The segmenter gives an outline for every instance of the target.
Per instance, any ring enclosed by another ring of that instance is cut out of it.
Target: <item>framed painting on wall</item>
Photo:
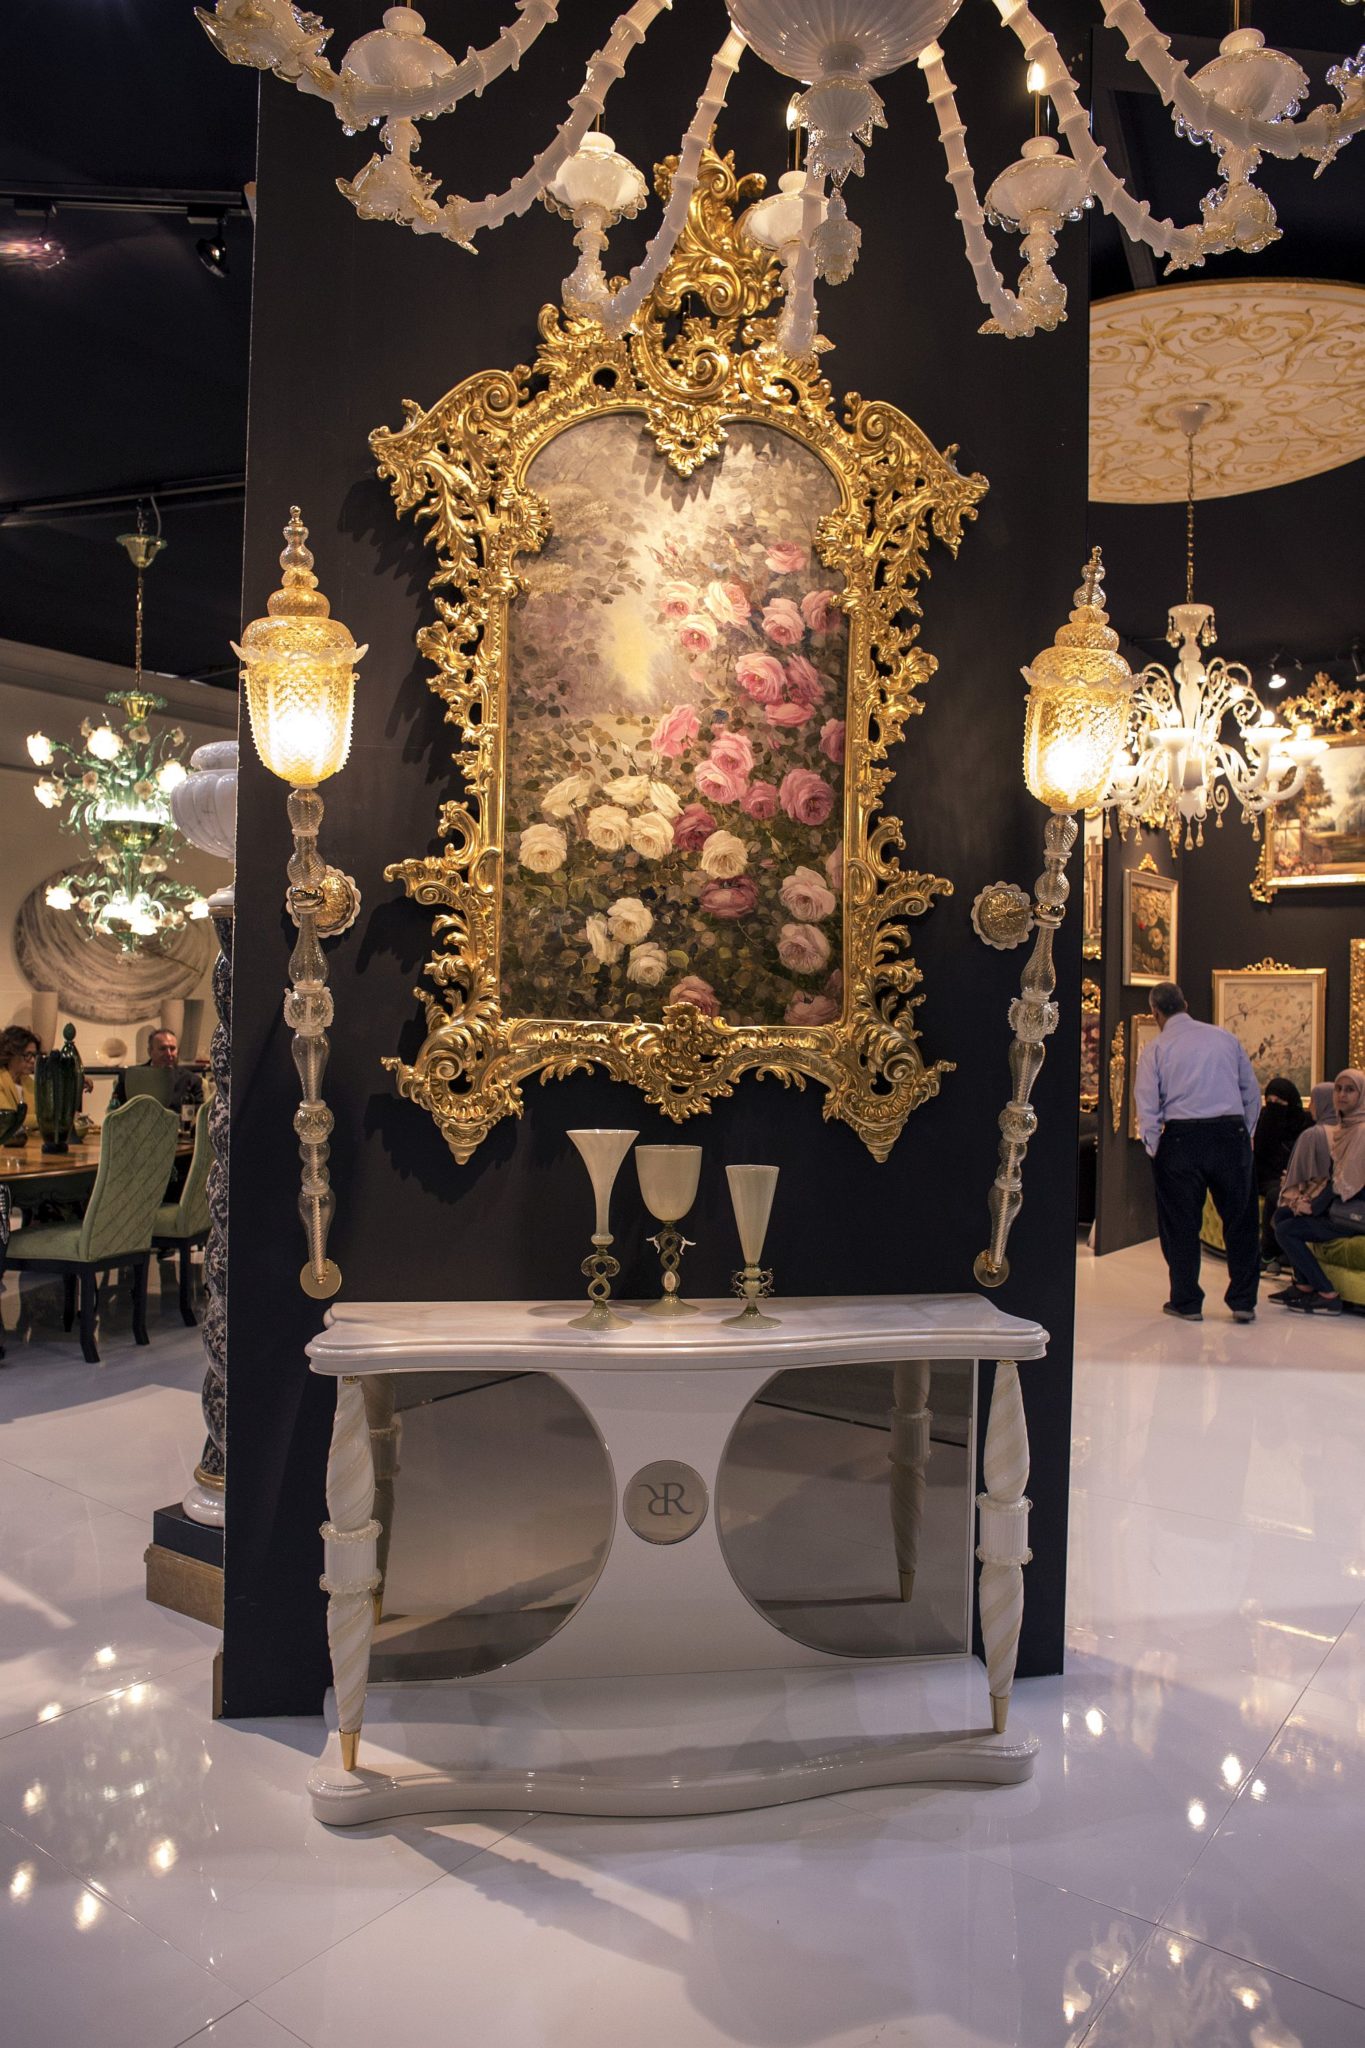
[[[1141,868],[1124,872],[1124,983],[1133,986],[1152,986],[1177,979],[1177,910],[1178,884],[1175,878],[1159,874],[1155,869]]]
[[[1303,789],[1292,801],[1265,813],[1262,855],[1252,889],[1253,899],[1269,902],[1278,890],[1365,884],[1365,690],[1342,690],[1320,673],[1303,695],[1276,708],[1286,726],[1307,723],[1326,741],[1326,751],[1308,768]]]
[[[1104,826],[1103,814],[1086,814],[1083,821],[1083,958],[1097,961],[1102,955],[1103,910]]]
[[[1098,984],[1088,977],[1082,981],[1080,1033],[1080,1087],[1079,1106],[1082,1112],[1092,1112],[1098,1108],[1100,1087],[1101,1045],[1101,992]]]
[[[1140,1138],[1136,1106],[1136,1085],[1139,1062],[1143,1052],[1159,1035],[1159,1024],[1150,1011],[1140,1011],[1130,1018],[1129,1091],[1128,1137],[1136,1141]]]
[[[1304,1098],[1325,1073],[1325,998],[1327,971],[1323,968],[1300,969],[1267,960],[1240,970],[1213,971],[1213,1022],[1234,1033],[1246,1050],[1261,1087],[1277,1075],[1290,1079]]]
[[[1365,937],[1350,940],[1350,991],[1348,1059],[1350,1065],[1358,1070],[1365,1070]]]

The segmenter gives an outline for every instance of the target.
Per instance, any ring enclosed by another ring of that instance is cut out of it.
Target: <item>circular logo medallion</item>
[[[628,1527],[641,1539],[656,1544],[674,1544],[687,1538],[699,1528],[707,1515],[709,1495],[704,1481],[694,1468],[677,1460],[660,1460],[642,1467],[627,1484],[623,1497],[623,1510]]]

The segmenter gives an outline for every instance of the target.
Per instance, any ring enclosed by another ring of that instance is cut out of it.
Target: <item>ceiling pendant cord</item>
[[[1187,471],[1186,566],[1186,604],[1193,603],[1194,581],[1194,516],[1195,494],[1195,437],[1193,431],[1187,435],[1188,466]]]

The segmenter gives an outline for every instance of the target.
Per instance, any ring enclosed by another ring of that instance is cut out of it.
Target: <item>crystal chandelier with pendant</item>
[[[356,39],[335,70],[322,53],[332,33],[321,17],[285,0],[219,0],[195,10],[216,48],[232,62],[268,71],[329,104],[348,136],[377,125],[382,150],[339,187],[363,218],[390,221],[474,251],[479,237],[541,200],[574,221],[581,262],[566,284],[566,306],[619,335],[628,330],[673,251],[695,189],[702,154],[746,49],[805,88],[793,104],[810,141],[805,173],[783,179],[782,252],[789,311],[782,339],[789,352],[805,356],[816,343],[815,282],[843,282],[856,262],[860,234],[846,204],[847,180],[864,172],[864,153],[886,116],[875,81],[909,64],[918,65],[938,127],[969,263],[989,317],[982,331],[1017,337],[1053,329],[1065,318],[1066,292],[1050,266],[1058,233],[1093,200],[1178,272],[1228,250],[1259,251],[1279,235],[1272,204],[1253,179],[1263,157],[1309,158],[1321,171],[1365,124],[1365,49],[1328,71],[1337,100],[1298,114],[1311,82],[1295,59],[1266,45],[1260,31],[1235,25],[1215,58],[1191,77],[1139,0],[1099,0],[1103,18],[1172,111],[1179,134],[1215,153],[1219,177],[1192,223],[1158,219],[1107,164],[1055,38],[1023,0],[988,0],[1021,53],[1031,91],[1052,103],[1058,135],[1037,135],[994,177],[982,206],[940,37],[964,5],[985,7],[987,0],[728,0],[729,24],[682,142],[663,217],[631,276],[611,287],[601,262],[608,228],[636,211],[646,195],[640,173],[593,129],[631,56],[671,0],[633,0],[593,58],[559,128],[505,190],[478,201],[438,191],[438,180],[417,164],[418,121],[439,118],[502,79],[556,20],[559,0],[516,0],[516,15],[494,42],[457,60],[425,33],[424,18],[411,6],[389,6],[380,26]],[[1020,235],[1023,265],[1017,290],[1009,288],[996,264],[987,222]]]
[[[208,904],[196,890],[168,876],[168,855],[176,837],[169,798],[187,774],[176,753],[186,737],[178,727],[153,735],[147,721],[151,713],[165,709],[165,701],[146,688],[142,672],[143,576],[166,543],[146,531],[139,511],[137,532],[118,537],[137,573],[134,687],[106,699],[123,713],[121,729],[108,719],[81,723],[82,747],[72,747],[36,731],[26,739],[30,759],[44,773],[35,786],[36,799],[48,810],[64,810],[63,826],[85,842],[88,856],[46,889],[47,906],[78,918],[88,934],[110,937],[125,952],[154,950],[166,936],[208,915]]]
[[[1166,831],[1175,846],[1183,832],[1186,847],[1203,843],[1204,821],[1211,811],[1218,827],[1231,800],[1259,837],[1259,817],[1301,793],[1309,766],[1326,747],[1305,724],[1289,731],[1259,699],[1246,665],[1217,656],[1206,662],[1203,652],[1216,641],[1214,609],[1194,599],[1195,441],[1214,410],[1209,402],[1189,402],[1173,414],[1187,440],[1186,597],[1169,611],[1167,640],[1179,653],[1173,670],[1154,662],[1143,671],[1134,690],[1127,741],[1102,802],[1123,832],[1139,823]]]

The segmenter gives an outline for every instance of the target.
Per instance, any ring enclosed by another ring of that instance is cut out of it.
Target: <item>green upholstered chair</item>
[[[153,1246],[158,1252],[179,1254],[179,1304],[183,1322],[189,1327],[197,1324],[192,1304],[191,1249],[205,1241],[210,1225],[207,1188],[211,1157],[208,1127],[209,1101],[203,1102],[196,1113],[193,1150],[188,1171],[177,1201],[164,1202],[158,1207],[153,1230]]]
[[[10,1267],[61,1273],[65,1281],[65,1329],[73,1327],[77,1281],[80,1285],[80,1342],[88,1363],[99,1364],[95,1335],[100,1275],[116,1268],[133,1268],[133,1328],[136,1343],[149,1343],[146,1323],[147,1279],[154,1224],[174,1163],[179,1119],[148,1097],[139,1097],[106,1115],[102,1131],[100,1165],[81,1221],[26,1229],[11,1242]]]

